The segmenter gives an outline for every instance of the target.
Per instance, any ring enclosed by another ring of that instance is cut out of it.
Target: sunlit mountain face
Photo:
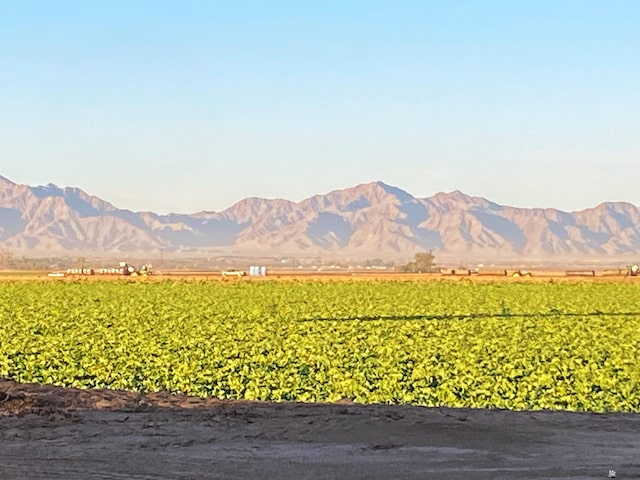
[[[52,184],[34,187],[15,183],[0,176],[0,248],[44,254],[69,254],[75,252],[93,252],[97,254],[116,254],[127,252],[174,251],[198,254],[230,252],[251,255],[333,255],[341,257],[409,258],[416,252],[431,250],[441,257],[492,261],[528,258],[577,258],[636,257],[640,255],[640,208],[628,203],[610,202],[577,212],[566,212],[554,209],[527,209],[499,205],[484,198],[469,196],[461,192],[439,193],[427,198],[417,198],[399,188],[380,182],[374,182],[311,197],[299,202],[253,198],[247,198],[220,212],[160,215],[152,212],[136,212],[119,208],[78,188],[62,188]]]

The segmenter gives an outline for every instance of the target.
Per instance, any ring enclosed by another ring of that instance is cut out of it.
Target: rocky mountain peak
[[[581,256],[640,255],[640,209],[628,203],[607,202],[590,209],[572,213],[551,209],[525,209],[502,206],[480,197],[469,196],[458,190],[448,193],[442,192],[426,198],[417,198],[400,188],[377,181],[313,196],[297,203],[282,199],[247,198],[221,212],[204,211],[193,215],[180,214],[160,215],[150,212],[135,212],[121,209],[78,188],[61,187],[51,184],[35,187],[16,184],[0,175],[0,248],[49,255],[53,253],[68,254],[75,251],[94,252],[99,255],[122,251],[141,252],[159,249],[200,253],[228,251],[250,255],[326,255],[350,257],[409,258],[417,251],[434,250],[437,256],[488,259]]]

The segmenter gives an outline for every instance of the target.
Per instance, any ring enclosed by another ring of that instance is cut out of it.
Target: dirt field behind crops
[[[157,394],[144,395],[108,390],[83,391],[0,380],[0,478],[7,479],[296,479],[524,479],[603,479],[614,469],[619,479],[640,478],[640,415],[551,412],[518,412],[377,405],[235,402]]]
[[[513,270],[506,269],[508,275],[488,274],[444,274],[404,273],[389,271],[329,271],[325,272],[286,270],[272,270],[266,277],[244,275],[239,277],[233,276],[223,276],[219,271],[166,271],[147,276],[99,275],[76,275],[58,274],[61,276],[50,276],[46,271],[20,271],[0,270],[0,281],[52,281],[56,282],[75,281],[112,281],[116,280],[141,281],[198,281],[247,282],[280,280],[285,281],[366,281],[375,280],[404,281],[451,281],[474,282],[545,282],[550,280],[568,282],[590,281],[597,282],[640,282],[640,276],[633,277],[622,274],[613,274],[598,270],[580,270],[576,271],[554,270],[536,270],[519,275]]]

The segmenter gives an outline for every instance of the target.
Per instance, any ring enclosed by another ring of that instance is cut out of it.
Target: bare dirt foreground
[[[551,412],[516,412],[377,405],[268,403],[207,400],[160,393],[144,395],[108,390],[81,391],[0,380],[0,479],[336,479],[558,479],[607,479],[610,469],[616,470],[616,478],[640,478],[640,415]]]

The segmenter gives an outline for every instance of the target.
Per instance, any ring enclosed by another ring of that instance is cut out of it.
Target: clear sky
[[[608,201],[627,201],[640,206],[640,0],[430,1],[321,0],[315,1],[63,0],[35,1],[0,0],[0,174],[18,183],[77,186],[124,209],[188,213],[204,210],[221,210],[248,196],[296,200],[378,179],[421,197],[456,189],[506,205],[577,210]]]

